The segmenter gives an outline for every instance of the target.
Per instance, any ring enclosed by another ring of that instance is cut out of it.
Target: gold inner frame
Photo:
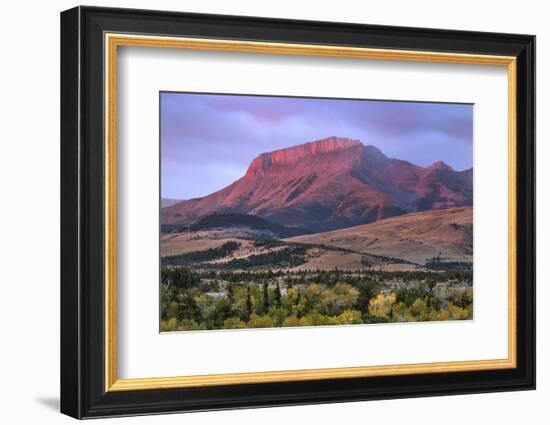
[[[491,370],[515,368],[517,364],[516,351],[516,261],[517,255],[516,202],[516,57],[504,56],[364,48],[316,45],[170,37],[106,33],[104,41],[105,51],[105,196],[105,377],[105,391],[121,391],[261,383],[380,376]],[[118,379],[116,370],[117,356],[116,291],[116,233],[116,193],[117,183],[116,179],[117,67],[117,50],[119,46],[241,52],[290,55],[317,56],[400,61],[502,66],[507,67],[508,77],[508,325],[508,357],[504,359],[425,363],[278,371],[128,379]]]

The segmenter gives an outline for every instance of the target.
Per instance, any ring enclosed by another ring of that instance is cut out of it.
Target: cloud
[[[387,156],[408,160],[424,167],[441,159],[458,170],[472,167],[473,105],[409,102],[325,99],[179,93],[161,93],[162,192],[164,197],[184,199],[206,195],[229,184],[245,172],[250,161],[260,153],[295,145],[331,136],[351,137],[379,147]]]

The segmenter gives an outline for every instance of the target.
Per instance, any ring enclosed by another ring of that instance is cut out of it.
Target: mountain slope
[[[457,172],[442,162],[424,168],[403,160],[388,158],[374,146],[365,146],[360,141],[343,138],[333,137],[264,154],[253,160],[244,176],[225,188],[205,197],[184,201],[161,210],[161,222],[165,224],[177,224],[188,225],[213,212],[236,213],[255,215],[275,223],[306,228],[315,231],[323,231],[372,222],[385,218],[423,210],[468,205],[472,204],[471,172]]]
[[[181,202],[181,200],[168,198],[161,198],[161,208],[162,208],[174,205],[180,202]]]
[[[424,264],[431,261],[434,257],[440,257],[440,261],[472,262],[472,231],[473,215],[471,206],[438,210],[433,210],[393,217],[374,223],[310,235],[306,235],[285,239],[286,242],[302,243],[337,247],[368,254],[398,258],[420,264]]]
[[[254,230],[269,232],[275,237],[286,237],[295,236],[310,232],[306,230],[298,228],[292,228],[270,222],[257,216],[245,214],[231,213],[213,213],[203,217],[189,227],[189,230],[195,231],[212,229],[233,228],[247,228]]]

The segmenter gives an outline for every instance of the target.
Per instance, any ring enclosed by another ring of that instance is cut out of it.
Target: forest
[[[161,332],[176,331],[334,325],[457,320],[473,319],[473,302],[472,271],[447,269],[442,271],[386,272],[368,270],[347,272],[336,269],[329,271],[311,270],[297,271],[226,271],[214,270],[197,272],[185,267],[172,267],[164,264],[161,271],[160,295]],[[174,258],[167,263],[183,264],[188,259]]]

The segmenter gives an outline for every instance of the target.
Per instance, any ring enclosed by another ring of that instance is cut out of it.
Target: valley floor
[[[472,279],[472,207],[441,209],[389,218],[373,223],[328,232],[288,237],[282,237],[269,227],[255,228],[241,225],[218,226],[205,228],[193,227],[176,230],[161,236],[161,331],[349,324],[471,319],[473,302]]]

